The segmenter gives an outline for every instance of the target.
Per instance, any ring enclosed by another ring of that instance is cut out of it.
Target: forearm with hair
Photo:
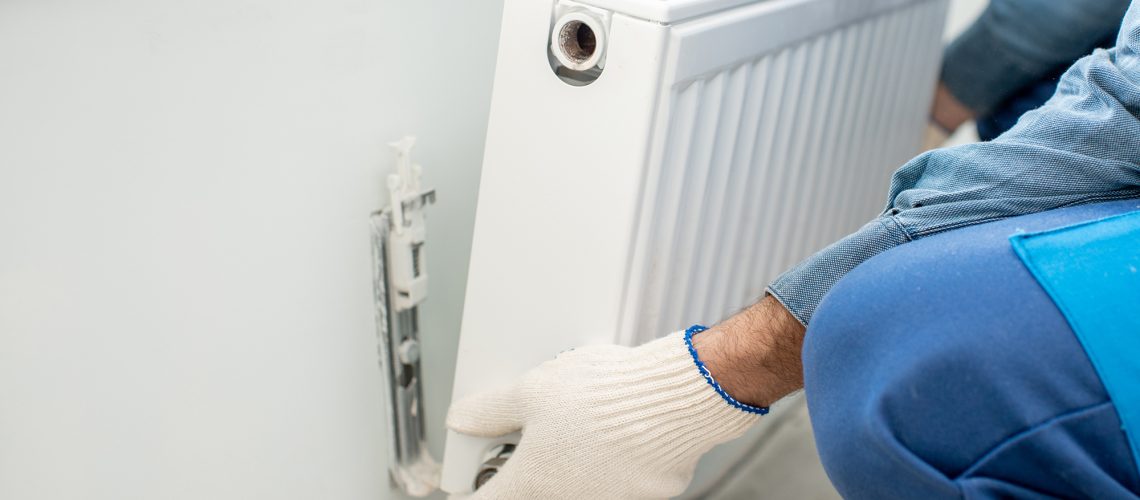
[[[775,298],[770,295],[710,329],[694,337],[694,346],[708,370],[726,392],[738,400],[756,406],[768,406],[790,393],[803,387],[803,373],[801,354],[805,329]]]

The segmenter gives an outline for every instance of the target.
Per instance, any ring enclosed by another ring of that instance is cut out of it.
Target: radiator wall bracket
[[[390,205],[372,214],[370,219],[373,266],[374,309],[379,359],[386,394],[384,398],[387,413],[389,472],[393,483],[409,496],[423,497],[439,488],[440,465],[430,452],[426,444],[419,334],[419,306],[427,299],[427,269],[423,249],[426,239],[424,208],[435,201],[435,191],[420,187],[421,167],[412,163],[410,155],[415,141],[413,136],[389,144],[396,150],[397,171],[387,177]]]

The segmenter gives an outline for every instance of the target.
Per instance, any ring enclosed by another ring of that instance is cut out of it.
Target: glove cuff
[[[702,454],[713,445],[738,437],[758,421],[761,412],[745,411],[742,404],[731,405],[725,394],[719,394],[708,372],[697,365],[690,347],[691,335],[679,331],[637,347],[627,356],[600,364],[607,380],[605,398],[611,401],[594,409],[602,414],[593,415],[600,421],[614,419],[628,422],[637,421],[652,427],[652,431],[642,428],[634,438],[658,448],[651,453],[686,455],[681,448]]]

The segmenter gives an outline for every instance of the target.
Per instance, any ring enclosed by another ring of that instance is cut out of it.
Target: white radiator
[[[890,173],[918,151],[937,72],[946,0],[592,0],[588,2],[507,0],[505,8],[456,372],[454,398],[509,382],[529,368],[572,346],[591,343],[639,343],[698,322],[711,324],[761,297],[765,285],[793,263],[859,227],[883,208]],[[449,433],[443,473],[444,490],[469,491],[490,449],[508,440],[481,440]],[[740,452],[739,446],[703,462],[694,492]]]

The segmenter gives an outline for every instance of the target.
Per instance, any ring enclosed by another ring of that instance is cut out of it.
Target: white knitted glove
[[[456,432],[482,437],[500,436],[521,430],[522,437],[510,460],[471,499],[659,499],[680,495],[691,480],[698,459],[716,445],[740,436],[759,419],[758,409],[738,403],[736,408],[720,395],[695,362],[682,331],[635,348],[615,346],[592,346],[568,351],[528,372],[515,386],[469,397],[452,405],[446,425]]]

